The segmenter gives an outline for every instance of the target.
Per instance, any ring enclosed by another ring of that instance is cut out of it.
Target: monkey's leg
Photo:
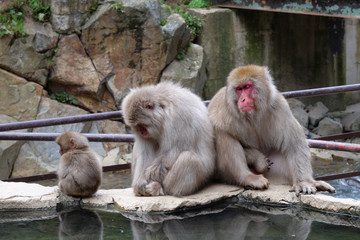
[[[169,170],[163,181],[163,187],[165,194],[179,196],[188,195],[193,193],[199,189],[205,182],[209,178],[210,174],[206,170],[203,163],[200,158],[199,155],[191,151],[183,151],[178,157],[173,165]]]
[[[253,169],[258,173],[264,173],[268,171],[273,163],[271,160],[259,151],[257,149],[251,148],[244,148],[247,164]]]
[[[245,154],[244,150],[241,144],[235,139],[225,132],[215,130],[216,138],[217,160],[216,164],[217,168],[217,173],[221,180],[227,183],[232,184],[243,186],[247,188],[256,189],[264,189],[268,188],[269,182],[263,175],[256,175],[251,172],[247,165]]]

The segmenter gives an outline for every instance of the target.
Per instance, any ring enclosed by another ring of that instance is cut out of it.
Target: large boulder
[[[24,142],[20,141],[11,141],[3,140],[5,141],[0,141],[0,179],[5,179],[9,177],[11,173],[14,163],[19,153],[20,148]],[[0,114],[0,123],[2,124],[16,122],[16,119],[10,117],[6,115]],[[27,131],[25,130],[19,130],[22,131]]]
[[[4,70],[0,70],[0,97],[1,101],[0,108],[0,114],[7,115],[19,121],[32,120],[36,118],[37,113],[43,90],[41,86],[35,83],[26,81],[24,78],[15,75]]]
[[[31,16],[24,19],[24,30],[27,35],[26,37],[18,38],[13,38],[13,36],[6,36],[0,39],[0,65],[14,73],[45,86],[49,70],[49,62],[53,54],[53,49],[56,47],[58,36],[52,29],[50,24],[37,22],[33,20]]]
[[[52,69],[51,75],[48,86],[51,92],[58,92],[61,90],[65,91],[67,94],[75,96],[80,106],[93,112],[115,110],[113,97],[105,92],[106,91],[105,87],[101,82],[97,72],[93,63],[87,54],[79,38],[76,34],[63,36],[58,43],[58,49],[55,56],[55,63]]]
[[[191,44],[187,50],[186,55],[184,59],[179,61],[175,60],[165,68],[160,81],[168,81],[179,82],[181,85],[190,89],[195,93],[200,96],[202,96],[204,87],[206,80],[206,75],[204,57],[203,48],[196,44]]]
[[[75,31],[79,31],[84,23],[91,13],[93,11],[97,8],[98,0],[50,0],[51,6],[51,22],[55,30],[60,33],[71,33]]]
[[[160,78],[161,73],[165,66],[175,58],[177,51],[183,46],[188,44],[190,38],[184,38],[185,33],[183,20],[178,17],[169,17],[170,13],[160,5],[159,1],[154,0],[142,1],[127,1],[123,0],[118,2],[122,4],[122,10],[115,9],[108,0],[97,9],[96,13],[92,15],[89,21],[83,26],[81,39],[99,75],[100,81],[104,82],[114,97],[117,104],[119,107],[123,98],[127,93],[129,88],[158,82]],[[162,21],[167,18],[167,23],[163,26]]]

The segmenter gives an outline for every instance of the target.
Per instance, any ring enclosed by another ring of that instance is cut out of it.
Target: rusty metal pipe
[[[356,144],[339,142],[328,141],[320,140],[315,140],[309,139],[307,140],[310,148],[317,148],[331,150],[347,151],[352,152],[359,152],[360,154],[360,144]]]

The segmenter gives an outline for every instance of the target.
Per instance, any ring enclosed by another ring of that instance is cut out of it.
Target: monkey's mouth
[[[253,110],[254,110],[255,106],[253,105],[248,105],[250,106],[245,106],[241,107],[241,111],[243,112],[247,112]]]
[[[140,123],[136,125],[137,130],[141,135],[145,137],[148,136],[147,126],[144,124]]]

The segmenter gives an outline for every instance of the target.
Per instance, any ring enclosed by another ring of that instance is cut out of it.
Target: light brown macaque
[[[163,82],[156,85],[146,86],[132,90],[123,100],[122,107],[125,123],[130,126],[135,136],[132,164],[132,185],[135,195],[142,196],[172,195],[177,196],[189,195],[200,189],[212,176],[215,164],[215,150],[212,127],[208,117],[207,109],[201,99],[190,91],[170,82]]]
[[[216,166],[218,178],[224,182],[238,185],[253,189],[267,189],[270,182],[276,184],[289,184],[298,196],[300,192],[307,194],[315,193],[317,190],[335,192],[332,186],[323,181],[315,181],[312,175],[311,154],[302,128],[293,115],[286,100],[276,88],[267,67],[250,65],[234,69],[227,78],[227,86],[219,90],[212,100],[209,106],[209,117],[214,129],[216,139],[217,159]],[[255,174],[249,169],[248,164],[253,165],[258,161],[264,166],[256,169],[259,174]]]
[[[90,197],[97,191],[101,183],[102,177],[102,168],[101,161],[93,150],[89,146],[88,139],[82,134],[75,132],[66,132],[56,138],[56,143],[61,147],[59,152],[61,156],[57,173],[59,182],[58,185],[61,191],[66,195],[78,197]]]

